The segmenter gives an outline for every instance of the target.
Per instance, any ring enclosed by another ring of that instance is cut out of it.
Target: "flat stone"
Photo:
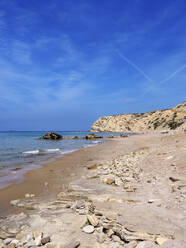
[[[86,225],[88,226],[83,227],[82,231],[83,229],[83,233],[84,232],[88,234],[89,234],[93,233],[95,229],[94,230],[94,226],[90,225]]]
[[[71,242],[68,244],[63,247],[65,248],[76,248],[80,246],[80,241],[75,241]]]
[[[156,248],[160,247],[153,242],[151,241],[145,241],[138,243],[139,244],[135,247],[138,248]]]
[[[164,237],[159,237],[156,239],[156,243],[159,245],[161,245],[167,241],[168,239]]]
[[[136,248],[137,244],[137,242],[136,241],[132,241],[130,242],[124,246],[126,247],[124,248]]]

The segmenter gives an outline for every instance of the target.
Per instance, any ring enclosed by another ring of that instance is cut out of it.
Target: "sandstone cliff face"
[[[111,132],[136,132],[156,130],[172,130],[177,129],[181,130],[186,128],[186,102],[184,102],[171,109],[163,110],[159,110],[151,112],[143,113],[128,114],[124,114],[112,116],[107,116],[99,118],[93,125],[90,131]]]

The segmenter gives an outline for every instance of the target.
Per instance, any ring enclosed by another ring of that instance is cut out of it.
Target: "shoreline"
[[[157,133],[159,132],[131,136],[124,138],[114,138],[105,143],[75,151],[63,158],[51,163],[46,164],[40,169],[28,172],[23,183],[10,188],[0,193],[1,202],[7,202],[6,210],[9,205],[9,200],[13,200],[11,209],[0,219],[0,224],[4,229],[0,231],[0,243],[6,242],[6,238],[11,236],[10,242],[17,242],[17,247],[38,246],[43,238],[48,244],[42,246],[49,247],[91,247],[101,248],[108,247],[142,247],[146,244],[154,248],[185,247],[186,239],[186,223],[185,219],[186,209],[186,168],[185,164],[186,158],[186,133],[181,132]]]
[[[46,175],[45,171],[49,170],[51,170],[51,174],[55,168],[52,167],[58,167],[61,162],[63,164],[65,172],[64,173],[66,173],[67,168],[65,168],[65,166],[69,165],[70,161],[72,161],[74,156],[78,156],[79,151],[82,158],[81,152],[82,153],[81,151],[86,152],[86,149],[90,149],[96,146],[105,144],[112,140],[107,139],[107,141],[102,143],[87,145],[88,146],[73,151],[65,154],[61,157],[56,156],[51,159],[47,159],[46,161],[42,161],[42,163],[37,165],[37,168],[31,169],[25,172],[21,181],[22,182],[16,181],[11,181],[10,185],[6,186],[5,187],[0,189],[0,216],[3,216],[13,211],[13,209],[10,204],[10,201],[19,198],[23,198],[27,193],[31,192],[37,196],[37,197],[44,196],[45,196],[45,192],[46,190],[48,194],[48,191],[49,187],[45,186],[45,183],[49,183],[50,179],[50,174]],[[74,168],[74,164],[72,165],[73,169],[76,170],[76,168]],[[48,162],[47,160],[53,160]],[[44,172],[45,176],[42,176]],[[50,166],[51,168],[52,169],[49,169]],[[65,174],[64,174],[64,178],[65,178]]]

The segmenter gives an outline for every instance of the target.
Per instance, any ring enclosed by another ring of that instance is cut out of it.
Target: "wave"
[[[28,151],[23,152],[23,154],[34,155],[41,154],[52,153],[56,153],[60,151],[60,149],[58,148],[54,149],[40,149]]]
[[[38,150],[34,150],[32,151],[26,151],[22,153],[24,154],[39,154],[40,151]]]

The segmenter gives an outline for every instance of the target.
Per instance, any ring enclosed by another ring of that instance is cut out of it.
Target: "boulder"
[[[46,140],[59,140],[63,138],[63,136],[61,136],[61,135],[54,132],[51,132],[47,133],[39,139],[44,140],[42,139]]]
[[[93,133],[89,134],[88,133],[85,137],[85,138],[90,140],[93,139],[99,139],[104,137],[102,136],[100,136]]]

